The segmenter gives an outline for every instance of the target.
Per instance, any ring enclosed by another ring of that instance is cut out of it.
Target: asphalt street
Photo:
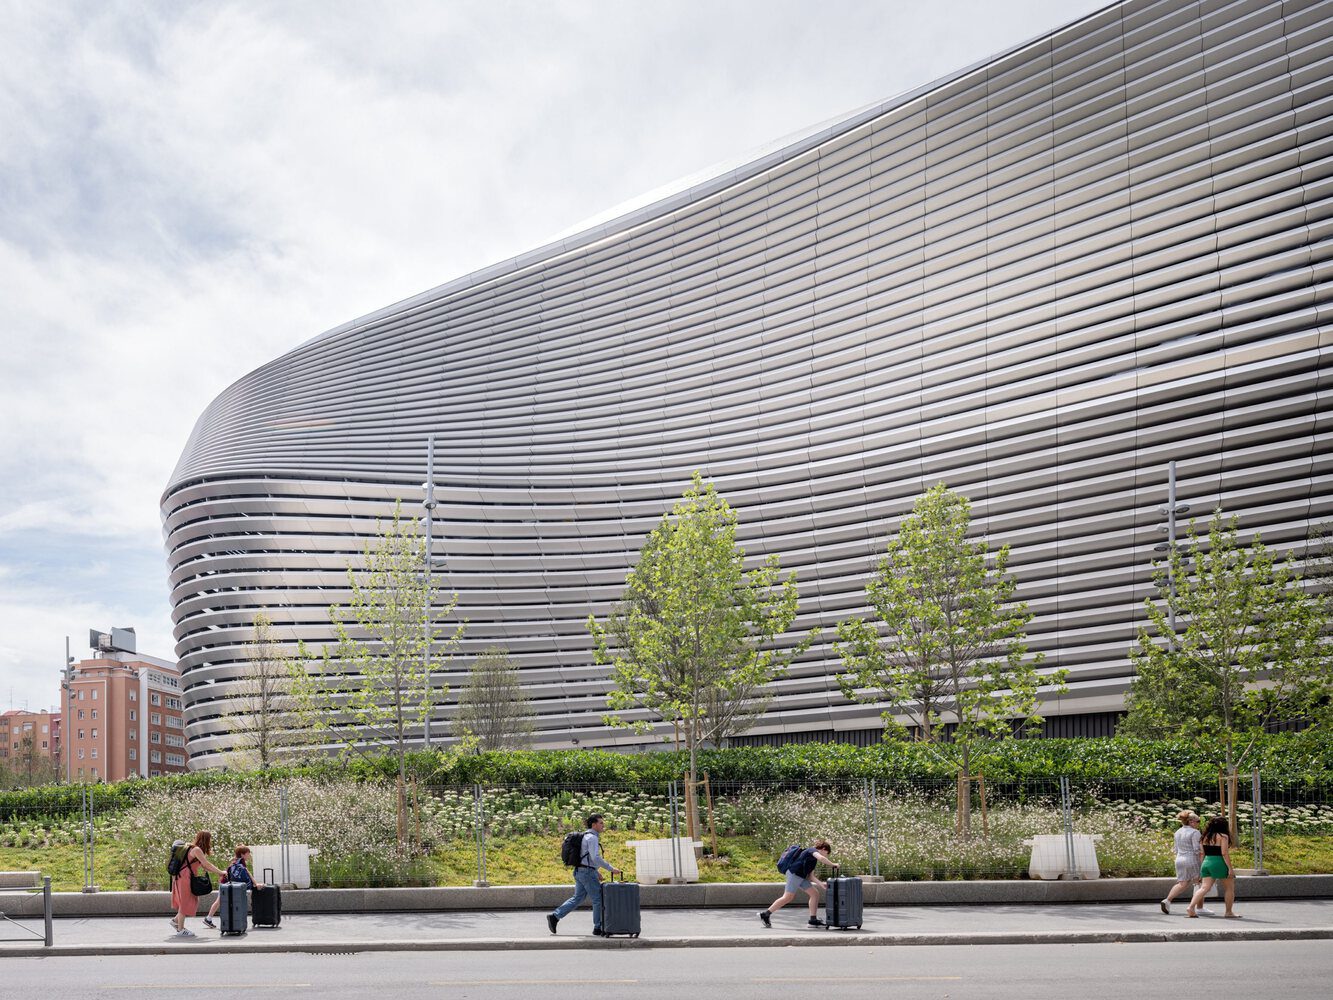
[[[291,1000],[388,997],[397,1000],[429,998],[580,1000],[676,1000],[720,997],[729,1000],[831,997],[840,1000],[926,1000],[1067,1000],[1070,996],[1178,1000],[1182,996],[1327,997],[1333,969],[1333,949],[1327,941],[907,947],[886,949],[702,949],[686,951],[584,952],[498,952],[244,955],[217,954],[186,961],[168,956],[112,958],[0,958],[0,1000],[26,1000],[40,996],[104,1000],[169,997],[173,1000],[215,1000],[219,996],[282,997]]]

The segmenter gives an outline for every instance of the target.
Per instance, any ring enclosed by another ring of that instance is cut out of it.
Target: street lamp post
[[[66,783],[72,783],[73,777],[73,762],[71,733],[72,695],[73,658],[70,653],[70,638],[65,636],[65,659],[62,674],[62,690],[65,694],[62,717],[62,733],[66,762]]]
[[[1153,547],[1158,551],[1166,551],[1169,559],[1176,547],[1176,515],[1189,512],[1189,504],[1177,503],[1176,462],[1171,460],[1168,464],[1168,494],[1167,505],[1157,510],[1167,518],[1166,526],[1159,526],[1159,530],[1166,530],[1168,537],[1166,543],[1160,543]],[[1169,569],[1168,574],[1171,600],[1169,604],[1171,637],[1170,642],[1174,650],[1176,640],[1176,616],[1175,599],[1176,595],[1174,576]]]
[[[431,585],[433,580],[432,541],[432,515],[435,508],[433,458],[435,438],[433,434],[428,437],[427,462],[427,473],[423,503],[425,536],[424,557],[425,605],[423,612],[424,647],[423,651],[426,692],[426,709],[423,728],[424,747],[429,750],[431,743],[431,716],[433,709],[433,685],[431,673],[432,619]]]

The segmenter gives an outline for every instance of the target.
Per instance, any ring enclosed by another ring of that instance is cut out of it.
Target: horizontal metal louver
[[[609,609],[645,535],[700,469],[739,511],[741,540],[755,560],[774,552],[799,575],[803,600],[798,632],[822,624],[825,636],[794,666],[753,737],[872,729],[879,711],[842,700],[829,641],[838,619],[864,611],[864,583],[887,538],[922,490],[941,480],[972,498],[978,531],[1013,548],[1012,567],[1035,613],[1031,643],[1072,680],[1045,714],[1106,719],[1121,707],[1171,460],[1178,462],[1180,497],[1203,517],[1219,503],[1277,547],[1301,545],[1310,527],[1333,516],[1333,4],[1325,2],[1131,2],[1104,11],[626,217],[443,286],[319,336],[231,385],[202,414],[161,501],[193,767],[221,763],[230,739],[224,714],[259,610],[293,643],[329,641],[328,605],[345,600],[345,568],[398,498],[419,513],[428,433],[437,434],[437,556],[470,624],[462,653],[439,676],[458,690],[472,654],[501,643],[522,668],[544,745],[634,743],[642,739],[603,728],[605,671],[593,665],[584,620]]]

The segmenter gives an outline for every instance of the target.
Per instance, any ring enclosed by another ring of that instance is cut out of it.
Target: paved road
[[[502,1000],[679,1000],[683,998],[883,1000],[941,998],[945,1000],[1064,1000],[1079,996],[1144,1000],[1179,1000],[1183,995],[1310,999],[1326,996],[1333,971],[1333,950],[1327,941],[936,947],[880,949],[713,949],[623,952],[597,956],[586,952],[482,952],[333,955],[215,955],[183,961],[173,957],[0,959],[0,1000],[48,996],[100,1000],[163,997],[172,1000],[215,1000],[220,996],[280,997],[284,1000],[355,998]]]

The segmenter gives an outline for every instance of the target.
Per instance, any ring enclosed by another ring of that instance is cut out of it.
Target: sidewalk
[[[1242,920],[1223,920],[1220,901],[1210,901],[1219,915],[1190,920],[1179,903],[1167,917],[1153,904],[1089,904],[998,906],[867,907],[863,931],[845,931],[807,928],[808,910],[793,904],[774,917],[772,930],[762,928],[753,909],[645,909],[640,939],[601,939],[591,936],[591,914],[586,905],[562,921],[558,936],[548,934],[544,911],[335,914],[290,914],[278,929],[256,928],[243,937],[221,938],[196,919],[188,923],[198,938],[175,939],[165,913],[157,917],[57,917],[54,926],[55,947],[46,950],[33,940],[0,940],[0,956],[121,955],[222,952],[328,952],[678,947],[867,946],[962,944],[1021,944],[1333,938],[1333,900],[1241,901],[1235,906]],[[0,935],[16,939],[17,929],[0,921]],[[40,921],[23,920],[24,925],[40,930]]]

